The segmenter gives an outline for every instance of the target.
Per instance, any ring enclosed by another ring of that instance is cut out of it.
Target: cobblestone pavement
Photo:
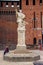
[[[0,51],[0,65],[33,65],[33,62],[12,62],[3,60],[3,51]],[[31,50],[31,51],[39,54],[41,59],[37,61],[43,61],[43,51],[37,50]]]

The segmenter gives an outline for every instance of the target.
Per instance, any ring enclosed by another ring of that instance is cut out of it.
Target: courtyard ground
[[[3,51],[0,51],[0,65],[33,65],[33,62],[12,62],[3,60]],[[40,56],[40,60],[37,61],[43,61],[43,50],[31,50],[31,51],[39,54]]]

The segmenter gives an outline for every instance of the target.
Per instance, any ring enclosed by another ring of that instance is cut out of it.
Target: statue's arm
[[[16,17],[18,17],[18,12],[16,8],[15,12],[16,10]]]
[[[23,13],[23,17],[25,20],[25,15]]]
[[[16,11],[16,14],[18,14],[17,8],[15,11]]]

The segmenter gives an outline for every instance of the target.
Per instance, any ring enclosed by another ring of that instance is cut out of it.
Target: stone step
[[[25,50],[26,48],[26,46],[17,46],[17,48],[15,49],[21,50]]]
[[[17,50],[15,51],[7,53],[4,57],[3,55],[4,60],[11,61],[21,62],[19,61],[24,62],[25,61],[26,62],[31,61],[35,61],[40,59],[40,56],[38,54],[31,52],[27,52],[29,51],[25,52],[24,50],[20,52],[21,51]],[[23,53],[23,51],[24,51],[24,52]],[[14,54],[14,52],[15,52],[15,53]],[[22,52],[22,53],[21,54],[21,52]]]

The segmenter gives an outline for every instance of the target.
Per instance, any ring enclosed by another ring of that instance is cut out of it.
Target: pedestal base
[[[26,49],[26,46],[17,46],[17,49],[20,50]]]
[[[20,62],[24,62],[35,61],[40,59],[40,55],[36,54],[38,53],[32,52],[32,51],[25,48],[25,49],[18,48],[18,49],[13,50],[15,51],[10,52],[4,56],[4,60],[9,61]]]
[[[26,45],[22,45],[18,44],[17,47],[17,49],[26,49]]]

